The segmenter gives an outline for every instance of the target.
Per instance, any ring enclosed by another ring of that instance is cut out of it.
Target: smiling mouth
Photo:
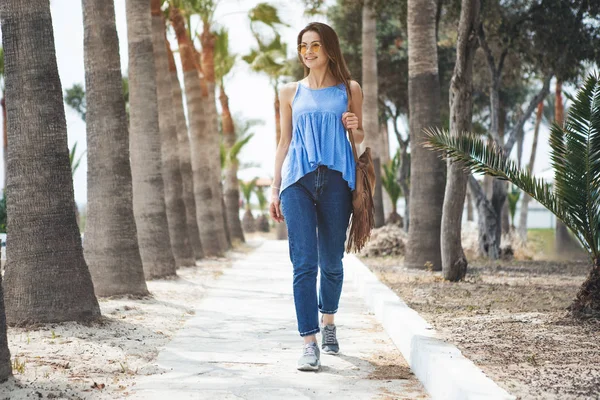
[[[314,58],[305,58],[306,61],[311,61],[316,59],[316,57]]]

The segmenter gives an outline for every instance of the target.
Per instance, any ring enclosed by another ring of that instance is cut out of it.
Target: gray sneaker
[[[305,344],[303,349],[303,353],[298,362],[297,369],[301,371],[318,371],[320,366],[320,351],[316,342],[310,342],[312,343]]]
[[[336,325],[325,325],[322,329],[322,349],[324,353],[329,354],[339,354],[339,344],[336,337]]]

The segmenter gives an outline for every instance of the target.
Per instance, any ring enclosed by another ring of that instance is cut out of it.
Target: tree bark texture
[[[6,116],[7,118],[6,110],[6,106],[4,92],[2,92],[2,99],[0,99],[0,105],[2,109],[2,113],[3,123],[2,129],[3,143],[2,141],[3,149],[3,164],[5,173],[3,185],[3,188],[6,189],[6,182],[7,160],[7,123]]]
[[[84,28],[84,60],[86,76],[86,100],[87,160],[88,164],[87,183],[88,210],[84,246],[84,255],[90,270],[96,294],[100,296],[135,295],[148,295],[138,241],[132,202],[132,178],[129,157],[129,139],[128,122],[123,94],[121,66],[113,0],[102,1],[82,0]]]
[[[202,94],[202,88],[196,65],[193,46],[187,34],[183,17],[177,8],[172,7],[170,18],[177,37],[183,72],[186,98],[189,120],[189,127],[194,195],[196,205],[197,221],[202,245],[205,256],[222,256],[226,250],[220,237],[221,227],[223,223],[222,215],[217,219],[212,206],[217,196],[210,181],[213,177],[210,163],[212,151],[205,113],[206,104]]]
[[[532,173],[534,166],[536,157],[538,140],[539,138],[539,132],[542,119],[544,105],[543,101],[538,104],[534,129],[534,133],[530,157],[528,165],[526,167],[530,174]],[[518,234],[523,241],[527,241],[527,230],[528,208],[531,198],[528,194],[523,192],[519,220]]]
[[[478,212],[478,236],[479,252],[481,256],[486,256],[491,259],[498,259],[500,254],[500,250],[497,244],[496,236],[499,232],[497,215],[491,203],[487,198],[480,185],[471,174],[469,177],[469,187],[473,196],[476,208]]]
[[[174,113],[176,125],[178,145],[178,156],[183,188],[182,196],[185,206],[186,222],[189,240],[196,260],[200,260],[204,257],[197,220],[196,204],[194,196],[193,176],[192,172],[190,142],[184,109],[182,92],[174,57],[168,40],[165,41],[169,63],[169,68],[171,79]]]
[[[425,268],[426,263],[432,263],[435,270],[442,269],[440,242],[442,209],[446,178],[445,165],[436,153],[423,147],[424,136],[423,129],[427,127],[440,126],[440,86],[439,82],[435,18],[437,6],[433,0],[408,0],[409,84],[410,136],[411,147],[410,202],[410,218],[409,233],[405,265],[414,268]]]
[[[162,173],[164,183],[165,205],[172,251],[177,267],[184,266],[195,266],[195,261],[187,230],[186,211],[183,199],[183,184],[180,170],[177,131],[173,102],[171,77],[169,71],[169,63],[165,45],[165,21],[161,9],[161,0],[151,0],[152,10],[152,31],[153,51],[156,70],[156,79],[161,147]]]
[[[383,149],[382,136],[379,129],[378,102],[377,56],[376,51],[377,47],[376,32],[376,15],[372,7],[369,2],[365,2],[362,9],[362,68],[363,74],[362,78],[363,102],[363,125],[366,136],[365,145],[371,148],[373,161],[375,169],[376,181],[374,196],[373,195],[374,206],[375,228],[385,225],[385,216],[383,206],[383,193],[381,181],[382,169],[382,153]]]
[[[240,213],[240,199],[239,184],[237,176],[239,166],[237,160],[228,160],[226,167],[224,187],[224,196],[226,213],[228,226],[228,230],[232,238],[241,242],[245,242],[245,238],[243,232],[239,215]],[[222,114],[222,122],[224,141],[228,153],[236,141],[235,126],[230,112],[228,98],[224,88],[221,84],[219,100],[221,104]]]
[[[11,364],[10,351],[8,346],[7,337],[7,324],[5,312],[5,306],[3,290],[2,285],[2,278],[0,274],[0,383],[5,382],[12,374],[12,368]]]
[[[479,0],[462,0],[458,33],[456,62],[450,86],[450,135],[458,136],[471,131],[472,115],[472,92],[473,62],[478,43],[476,32],[479,21],[479,14],[480,4]],[[463,250],[461,240],[462,220],[468,177],[464,164],[460,163],[454,163],[448,160],[448,173],[445,191],[441,229],[442,274],[445,280],[456,281],[463,279],[466,273],[468,263]]]
[[[600,259],[596,258],[593,266],[584,282],[577,293],[576,298],[570,307],[570,310],[577,315],[591,315],[597,317],[600,315]]]
[[[161,151],[156,80],[156,69],[154,59],[152,37],[152,19],[150,11],[150,0],[126,0],[126,13],[128,32],[129,57],[130,149],[133,184],[133,206],[138,232],[138,241],[146,279],[152,279],[175,275],[176,267],[171,245],[165,206],[165,194],[162,172]]]
[[[216,87],[214,67],[214,50],[216,42],[216,36],[211,30],[210,24],[204,22],[203,31],[200,36],[200,40],[202,47],[201,59],[202,71],[207,87],[207,94],[205,111],[207,112],[208,130],[208,136],[211,147],[210,157],[212,174],[211,181],[215,195],[212,204],[216,220],[221,222],[217,227],[220,240],[224,249],[231,248],[230,236],[228,232],[226,214],[224,206],[222,176],[222,171],[220,157],[220,152],[221,138],[219,130],[219,117],[216,105]]]
[[[467,221],[474,221],[474,216],[473,201],[471,191],[467,185],[466,199],[467,215]]]
[[[0,21],[5,59],[5,72],[8,142],[7,201],[7,228],[10,233],[4,286],[5,294],[6,317],[9,325],[25,325],[38,323],[72,321],[91,321],[100,317],[100,309],[95,295],[91,277],[84,258],[81,239],[74,211],[75,206],[61,84],[57,67],[50,6],[48,0],[36,0],[25,2],[18,0],[3,0],[0,4]]]

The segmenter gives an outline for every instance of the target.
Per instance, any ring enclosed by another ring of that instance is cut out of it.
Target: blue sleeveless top
[[[298,87],[292,103],[292,112],[293,128],[292,137],[288,152],[282,167],[282,178],[281,191],[293,184],[305,175],[315,170],[322,165],[334,170],[339,171],[351,190],[355,190],[355,162],[351,146],[342,122],[342,114],[347,111],[347,94],[344,84],[317,89],[311,89],[298,82]]]

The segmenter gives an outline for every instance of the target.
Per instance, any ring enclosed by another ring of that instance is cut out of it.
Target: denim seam
[[[337,313],[338,309],[336,309],[333,311],[328,311],[320,309],[320,312],[323,314],[333,314]]]
[[[306,336],[307,336],[320,332],[320,328],[316,328],[306,332],[301,332],[300,335],[301,337]]]

